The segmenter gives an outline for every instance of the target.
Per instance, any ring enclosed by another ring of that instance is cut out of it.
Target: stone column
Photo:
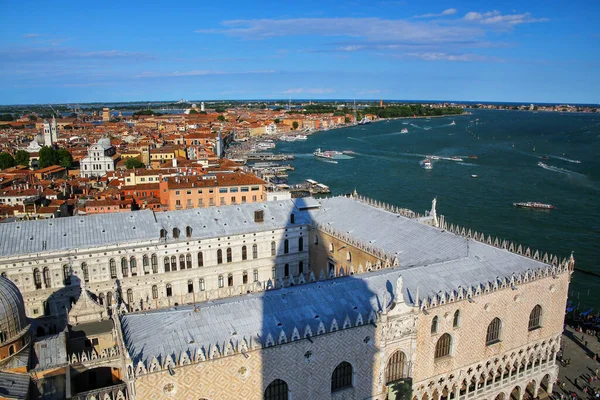
[[[538,392],[540,384],[536,382],[535,382],[533,390],[533,396],[535,399],[538,395]]]

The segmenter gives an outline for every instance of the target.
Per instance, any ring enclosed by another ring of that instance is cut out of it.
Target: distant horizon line
[[[526,101],[495,101],[473,100],[440,100],[428,99],[424,100],[408,99],[359,98],[298,98],[294,99],[284,98],[242,98],[240,99],[205,99],[186,100],[180,104],[191,103],[198,103],[251,102],[276,102],[280,103],[295,102],[363,102],[370,102],[415,103],[457,103],[480,104],[496,104],[525,105],[529,104],[540,105],[562,105],[585,106],[595,106],[600,107],[600,103],[546,102]],[[68,102],[31,103],[0,104],[0,107],[31,106],[53,106],[96,105],[119,104],[178,104],[181,100],[146,100],[124,101],[99,101],[77,102],[76,101]]]

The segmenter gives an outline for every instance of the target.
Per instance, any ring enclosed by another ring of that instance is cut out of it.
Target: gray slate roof
[[[66,336],[64,332],[58,332],[60,333],[39,338],[34,342],[34,356],[32,359],[32,367],[35,369],[47,369],[52,368],[66,364],[67,362]]]
[[[192,239],[203,239],[226,235],[242,234],[284,228],[289,225],[290,214],[295,213],[295,224],[309,223],[307,211],[298,210],[295,206],[295,200],[282,200],[262,203],[249,203],[238,205],[214,207],[155,213],[149,210],[70,217],[47,220],[22,221],[0,224],[0,257],[23,254],[94,247],[130,243],[147,240],[159,240],[160,230],[164,228],[167,232],[167,238],[171,240],[174,227],[179,228],[181,240],[186,240],[186,225],[192,228]],[[264,223],[254,223],[254,210],[264,210]]]
[[[276,342],[282,329],[290,340],[294,327],[299,328],[301,338],[308,323],[313,331],[316,335],[319,321],[323,321],[328,332],[334,317],[341,329],[345,317],[349,316],[354,326],[359,311],[366,323],[370,311],[380,311],[385,298],[384,293],[389,293],[388,301],[393,299],[398,278],[402,276],[403,284],[402,293],[404,302],[413,304],[418,289],[422,299],[442,291],[450,291],[492,281],[496,278],[543,267],[543,263],[454,234],[347,198],[320,199],[321,208],[308,211],[314,222],[329,226],[382,249],[386,252],[399,255],[400,267],[303,285],[235,298],[223,299],[202,304],[196,313],[191,306],[125,315],[122,320],[126,344],[134,361],[151,361],[153,356],[162,361],[169,355],[175,358],[183,351],[201,346],[208,346],[258,335],[264,340],[270,333]]]
[[[15,399],[24,400],[28,398],[30,377],[26,374],[21,374],[4,372],[0,372],[0,397],[5,397],[9,399]]]

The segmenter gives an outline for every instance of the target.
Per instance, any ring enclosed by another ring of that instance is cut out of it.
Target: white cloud
[[[437,17],[448,16],[453,15],[457,13],[457,10],[453,8],[448,8],[450,9],[446,9],[440,13],[431,13],[420,15],[415,16],[412,18],[432,18]]]
[[[504,15],[497,10],[482,13],[476,12],[469,12],[464,16],[464,20],[478,22],[482,24],[512,26],[525,23],[546,22],[550,20],[547,18],[533,18],[530,12],[518,14],[510,14]]]

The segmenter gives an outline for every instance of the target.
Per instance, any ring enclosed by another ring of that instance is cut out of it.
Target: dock
[[[266,153],[248,153],[245,157],[247,161],[279,161],[294,160],[294,154],[276,154],[270,153],[264,152]]]

